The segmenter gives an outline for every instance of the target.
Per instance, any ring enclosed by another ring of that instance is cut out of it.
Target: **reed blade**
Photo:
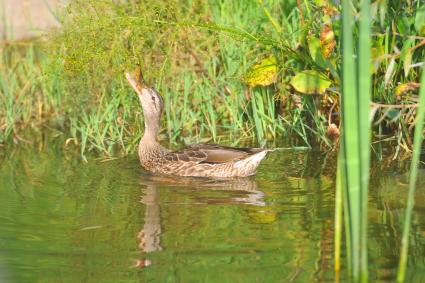
[[[411,164],[409,180],[409,187],[404,223],[402,241],[402,245],[400,255],[397,277],[397,282],[401,283],[405,281],[409,243],[409,238],[412,214],[414,203],[414,196],[421,151],[421,147],[423,142],[423,136],[425,112],[425,68],[422,68],[421,86],[419,93],[419,99],[417,111],[416,123],[414,133],[413,154]]]
[[[359,37],[358,46],[355,51],[353,5],[352,1],[344,0],[342,4],[342,57],[343,61],[342,68],[342,94],[341,98],[342,114],[342,130],[341,151],[339,164],[340,168],[340,176],[342,180],[344,204],[344,216],[345,222],[349,273],[354,282],[367,282],[367,203],[369,176],[370,150],[370,132],[369,111],[371,87],[370,60],[370,33],[369,0],[362,1],[359,22]]]
[[[361,178],[360,182],[361,194],[361,215],[360,238],[361,256],[360,260],[361,282],[367,282],[368,274],[367,239],[367,226],[368,190],[369,180],[371,129],[369,116],[370,112],[371,90],[371,75],[370,71],[371,59],[371,38],[370,15],[370,0],[361,0],[361,6],[359,27],[358,62],[358,89],[359,111],[360,159],[360,170]]]

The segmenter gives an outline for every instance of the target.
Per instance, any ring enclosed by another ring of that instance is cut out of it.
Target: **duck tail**
[[[257,168],[266,155],[270,150],[264,150],[259,152],[251,155],[246,158],[245,158],[234,163],[234,168],[239,170],[239,176],[248,176],[252,175],[256,173]]]

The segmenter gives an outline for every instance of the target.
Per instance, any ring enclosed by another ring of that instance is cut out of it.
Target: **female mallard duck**
[[[145,85],[142,77],[140,71],[136,71],[134,74],[126,73],[126,77],[129,82],[138,95],[143,109],[145,125],[145,132],[139,144],[138,152],[140,161],[143,167],[147,170],[156,173],[179,176],[212,177],[244,177],[254,175],[258,166],[269,150],[260,148],[237,148],[215,145],[201,144],[193,145],[178,151],[171,151],[161,146],[157,140],[157,136],[160,126],[161,117],[164,107],[163,99],[157,91]]]

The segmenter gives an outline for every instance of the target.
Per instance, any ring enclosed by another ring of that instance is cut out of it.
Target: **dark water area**
[[[334,207],[336,154],[310,150],[272,152],[262,164],[255,178],[223,180],[159,177],[148,174],[141,169],[136,156],[104,161],[89,156],[87,164],[74,152],[63,150],[63,143],[52,142],[39,146],[2,147],[0,153],[0,282],[228,282],[336,282],[333,267]],[[400,246],[404,209],[407,192],[407,177],[408,161],[387,163],[383,161],[373,163],[369,207],[369,257],[370,282],[394,282]],[[421,170],[412,225],[407,282],[425,282],[425,171]],[[345,282],[346,270],[342,269],[339,282]]]

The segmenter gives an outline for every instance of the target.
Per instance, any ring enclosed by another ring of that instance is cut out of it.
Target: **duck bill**
[[[142,90],[146,88],[146,87],[143,83],[142,79],[138,78],[136,78],[138,77],[127,72],[125,74],[126,78],[130,84],[136,92],[136,93],[141,94],[142,94]]]

